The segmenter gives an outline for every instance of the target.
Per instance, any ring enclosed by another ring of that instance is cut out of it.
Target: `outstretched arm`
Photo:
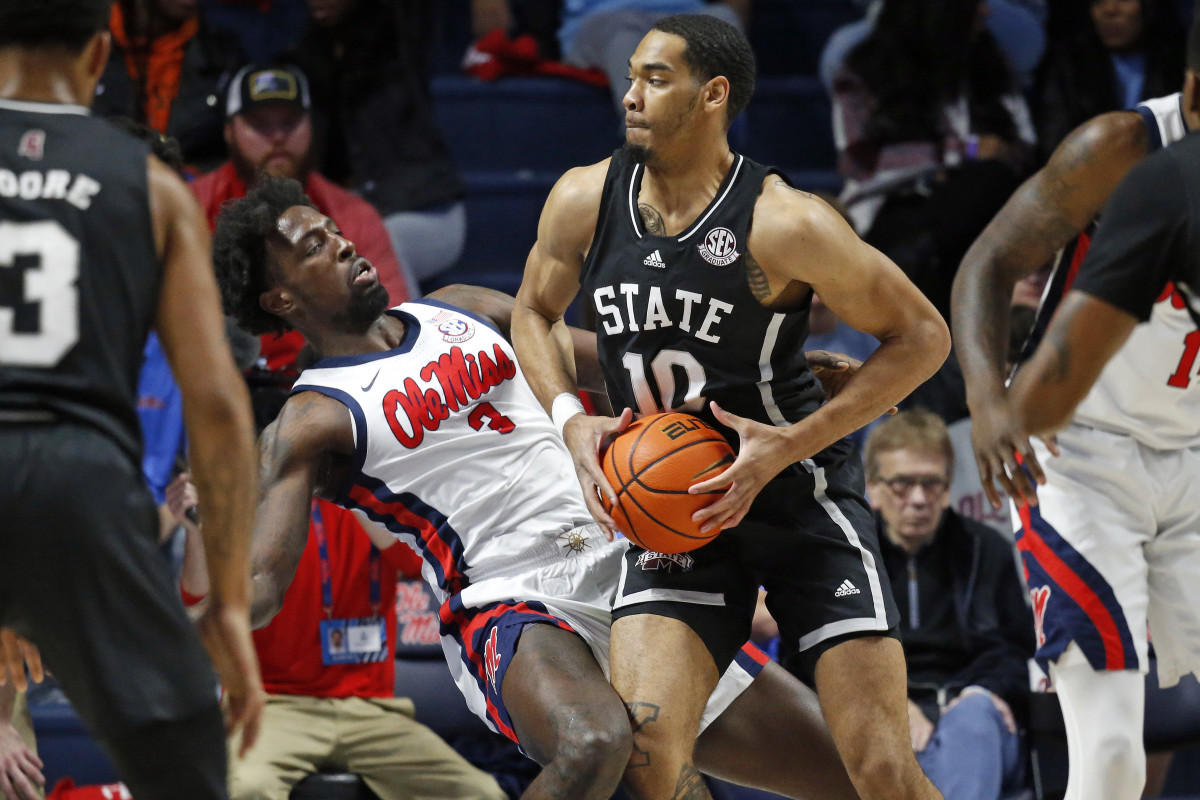
[[[304,392],[290,398],[278,419],[264,430],[260,442],[260,488],[257,520],[252,545],[252,591],[251,621],[255,628],[267,625],[281,607],[308,539],[310,512],[313,495],[332,483],[329,466],[337,456],[353,453],[351,423],[344,406],[328,397],[312,392]]]
[[[973,424],[972,436],[983,489],[995,508],[1002,504],[993,479],[1011,496],[1035,504],[1034,485],[1016,462],[1017,453],[1039,484],[1045,480],[1026,431],[1017,425],[1005,384],[1005,355],[1009,338],[1009,307],[1015,284],[1050,261],[1059,250],[1088,226],[1126,172],[1146,155],[1146,126],[1134,112],[1116,112],[1100,116],[1079,127],[1057,148],[1047,165],[1023,184],[967,252],[955,279],[952,297],[952,317],[955,344],[964,375]]]

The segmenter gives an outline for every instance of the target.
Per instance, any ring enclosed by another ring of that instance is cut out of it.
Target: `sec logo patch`
[[[457,319],[450,319],[439,324],[437,329],[443,337],[445,341],[452,343],[461,343],[466,341],[473,337],[474,333],[474,325],[465,320]]]
[[[700,256],[709,263],[715,266],[728,266],[740,256],[736,249],[736,238],[730,230],[724,227],[718,227],[709,231],[701,244],[697,245]]]

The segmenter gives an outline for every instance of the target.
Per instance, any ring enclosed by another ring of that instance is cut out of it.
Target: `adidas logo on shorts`
[[[661,269],[665,269],[666,265],[662,259],[659,250],[656,250],[643,260],[643,264]]]
[[[835,597],[842,597],[856,594],[860,594],[860,590],[855,587],[848,579],[845,579],[835,592]]]

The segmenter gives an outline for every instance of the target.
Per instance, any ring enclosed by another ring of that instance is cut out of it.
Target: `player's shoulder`
[[[1116,111],[1099,115],[1082,124],[1072,131],[1054,151],[1043,172],[1062,173],[1093,169],[1127,169],[1143,159],[1150,150],[1150,138],[1146,123],[1142,116],[1135,111]]]
[[[565,172],[557,181],[551,193],[550,202],[555,202],[565,210],[578,211],[594,207],[598,210],[602,197],[605,181],[611,159],[610,157],[594,164],[572,168]]]
[[[842,232],[848,225],[843,215],[820,196],[791,185],[776,174],[769,174],[763,180],[761,190],[755,204],[751,232],[767,233],[772,241],[779,237],[804,239]]]
[[[353,451],[353,433],[351,419],[343,403],[319,391],[301,390],[291,395],[284,404],[277,418],[263,433],[263,440],[282,458],[309,458],[334,453],[348,453]]]

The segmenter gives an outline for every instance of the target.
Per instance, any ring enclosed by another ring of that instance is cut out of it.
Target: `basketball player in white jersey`
[[[1001,505],[993,479],[1017,502],[1014,520],[1033,600],[1041,666],[1048,667],[1066,719],[1071,767],[1067,795],[1070,800],[1139,798],[1145,779],[1143,674],[1147,669],[1147,622],[1153,634],[1161,686],[1168,687],[1200,665],[1200,506],[1191,490],[1173,495],[1173,481],[1200,480],[1200,336],[1180,290],[1159,284],[1145,325],[1103,323],[1088,332],[1093,345],[1128,333],[1129,341],[1111,340],[1104,356],[1115,353],[1107,367],[1084,381],[1077,372],[1048,391],[1028,392],[1043,381],[1048,364],[1044,345],[1039,366],[1027,360],[1041,341],[1050,342],[1046,326],[1053,311],[1060,330],[1086,299],[1072,289],[1092,239],[1133,221],[1111,205],[1096,219],[1120,180],[1146,156],[1200,128],[1196,70],[1200,68],[1200,30],[1193,28],[1189,43],[1189,68],[1183,93],[1145,102],[1134,111],[1104,114],[1079,127],[1058,148],[1047,165],[1018,190],[967,253],[954,286],[953,325],[973,419],[973,437],[982,483],[994,505]],[[1011,290],[1016,282],[1056,256],[1060,252],[1017,383],[1025,384],[1028,417],[1022,416],[1002,374]],[[1072,416],[1071,423],[1046,442],[1030,442],[1031,434],[1053,430]]]
[[[262,625],[278,607],[307,540],[309,498],[315,493],[357,512],[382,547],[399,537],[423,555],[423,575],[439,596],[443,650],[455,679],[473,711],[545,767],[523,796],[608,799],[631,758],[632,730],[624,704],[605,678],[610,617],[626,541],[609,542],[589,517],[565,446],[529,388],[505,336],[512,299],[487,291],[454,286],[390,310],[373,268],[327,218],[312,208],[295,181],[267,178],[220,215],[214,245],[214,259],[228,309],[248,331],[263,332],[294,326],[323,357],[301,375],[277,421],[264,432],[261,446],[261,491],[254,546],[254,621]],[[795,797],[856,798],[810,691],[755,650],[746,649],[734,661],[710,701],[696,761],[711,774]],[[583,385],[599,387],[594,336],[576,331]]]

